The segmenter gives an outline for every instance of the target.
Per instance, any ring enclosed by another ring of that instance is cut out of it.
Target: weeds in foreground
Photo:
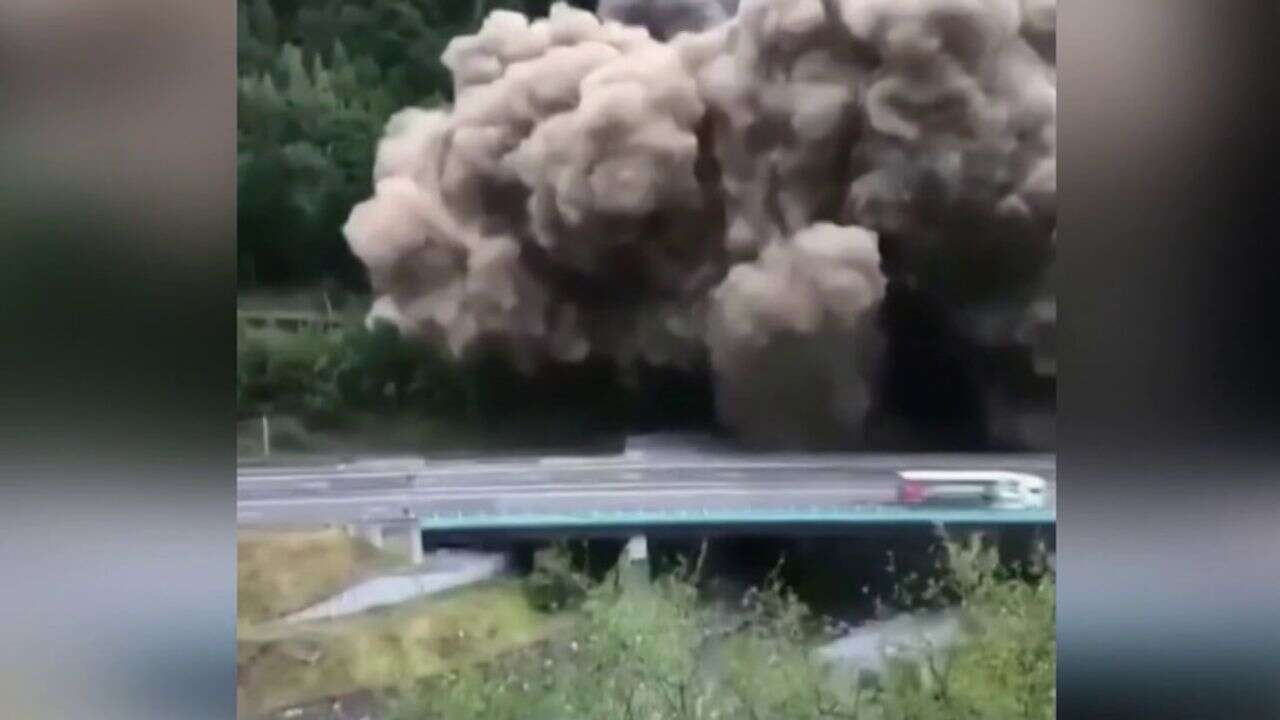
[[[581,619],[569,636],[431,681],[401,693],[391,715],[398,720],[737,720],[811,720],[832,719],[935,720],[1023,718],[1030,720],[1054,717],[1054,574],[1042,565],[1013,569],[1000,565],[995,552],[975,539],[965,543],[947,542],[939,576],[920,591],[923,601],[960,607],[973,631],[956,645],[933,648],[914,660],[894,663],[873,683],[853,669],[825,664],[814,655],[810,611],[772,575],[765,585],[745,595],[739,612],[727,614],[699,601],[696,571],[685,566],[641,589],[610,577],[586,590],[580,604]]]

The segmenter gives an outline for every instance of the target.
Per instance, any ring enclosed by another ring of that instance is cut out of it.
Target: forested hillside
[[[348,250],[340,230],[353,204],[371,194],[371,166],[377,140],[390,113],[409,105],[429,107],[451,100],[451,80],[438,58],[451,38],[461,33],[474,31],[492,9],[507,8],[533,15],[546,15],[552,0],[252,0],[238,5],[238,268],[241,287],[313,285],[329,279],[354,290],[365,287],[364,270]],[[577,0],[573,4],[590,8],[593,0]]]

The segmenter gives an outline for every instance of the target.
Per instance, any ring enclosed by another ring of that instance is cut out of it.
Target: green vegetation
[[[238,351],[238,401],[243,416],[267,412],[321,417],[343,409],[395,411],[411,401],[428,411],[456,406],[456,399],[444,396],[451,390],[458,392],[457,379],[448,377],[449,368],[425,350],[402,342],[393,328],[381,325],[371,331],[354,324],[335,334],[311,328],[271,338],[251,338],[242,326]]]
[[[242,711],[247,715],[372,688],[394,687],[421,678],[461,669],[514,651],[545,639],[563,624],[556,617],[535,612],[526,602],[516,581],[504,581],[474,586],[436,597],[409,602],[384,611],[375,611],[338,619],[293,624],[275,623],[241,628],[237,638]]]
[[[389,567],[392,560],[370,544],[350,537],[338,529],[275,532],[242,530],[237,539],[237,622],[255,623],[277,618],[315,603]]]
[[[242,426],[238,441],[242,456],[261,454],[260,416],[272,416],[272,451],[417,451],[581,445],[607,441],[628,428],[652,426],[674,427],[709,422],[712,410],[709,386],[695,374],[643,368],[625,382],[617,369],[605,362],[543,367],[535,378],[523,375],[497,355],[457,361],[437,349],[403,340],[392,326],[381,324],[370,330],[353,323],[334,333],[306,327],[295,333],[252,333],[242,324],[239,328],[237,363],[237,403]]]
[[[660,578],[647,590],[607,581],[592,588],[582,602],[580,620],[567,636],[444,676],[433,677],[398,699],[392,716],[398,720],[570,720],[577,718],[779,719],[862,718],[893,720],[951,720],[959,718],[1050,718],[1054,716],[1054,577],[1042,567],[1018,574],[998,564],[993,551],[971,544],[950,546],[942,579],[930,584],[916,601],[926,603],[958,603],[978,631],[956,646],[936,649],[919,662],[898,663],[877,683],[864,683],[850,671],[822,665],[811,652],[822,626],[793,594],[774,582],[744,599],[744,612],[729,620],[699,598],[696,573],[682,571]]]
[[[646,583],[630,575],[636,568],[620,566],[599,582],[589,581],[560,548],[539,552],[533,572],[522,580],[499,580],[347,618],[285,625],[275,620],[390,567],[390,561],[370,547],[337,531],[243,534],[239,543],[238,668],[242,716],[253,716],[292,705],[367,689],[383,689],[395,720],[520,720],[592,718],[775,719],[867,718],[871,720],[1038,719],[1054,717],[1054,573],[1038,563],[1021,569],[1000,565],[994,551],[976,542],[947,544],[936,579],[903,589],[898,601],[917,609],[959,608],[969,630],[958,644],[937,648],[916,660],[900,660],[872,682],[852,669],[822,664],[812,650],[833,637],[832,625],[815,615],[773,575],[731,612],[702,596],[701,563],[683,565]]]
[[[535,551],[533,569],[523,582],[526,596],[531,604],[540,610],[549,611],[578,608],[589,592],[591,585],[588,579],[573,567],[571,555],[565,547],[555,546]]]
[[[363,269],[347,249],[340,230],[353,204],[371,195],[371,172],[376,143],[390,114],[406,106],[431,107],[452,99],[452,82],[439,57],[452,37],[474,31],[490,10],[507,7],[536,17],[547,13],[552,0],[240,0],[238,7],[238,265],[242,285],[297,285],[333,280],[358,289],[365,284]]]
[[[281,617],[316,603],[370,577],[390,571],[397,563],[379,550],[336,529],[280,532],[242,532],[237,542],[237,661],[239,717],[255,717],[279,708],[365,689],[390,687],[491,659],[545,638],[564,624],[559,617],[538,612],[530,606],[518,581],[500,581],[487,583],[377,611],[337,619],[300,623],[277,622]]]

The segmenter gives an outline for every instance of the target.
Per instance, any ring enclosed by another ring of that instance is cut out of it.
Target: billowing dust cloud
[[[873,379],[883,356],[877,314],[890,282],[924,288],[958,306],[1003,298],[1029,301],[1051,253],[1056,216],[1056,71],[1053,59],[1055,8],[1049,0],[744,0],[737,6],[712,2],[693,20],[671,22],[606,1],[600,14],[640,24],[627,24],[561,5],[534,22],[514,12],[493,11],[476,35],[453,39],[442,58],[454,77],[456,101],[448,110],[406,109],[391,119],[377,153],[374,197],[355,207],[344,230],[352,249],[369,269],[379,315],[462,358],[480,350],[502,352],[523,369],[606,356],[621,366],[711,367],[722,421],[748,440],[770,445],[857,445],[876,394]]]

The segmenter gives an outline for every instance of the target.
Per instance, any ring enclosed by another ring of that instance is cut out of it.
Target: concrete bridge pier
[[[648,540],[645,535],[636,535],[629,538],[619,558],[619,578],[625,587],[641,587],[646,586],[650,583],[651,575],[651,567],[649,557]]]
[[[421,528],[416,518],[408,518],[388,521],[377,521],[358,523],[348,523],[343,527],[349,536],[361,539],[380,550],[387,550],[403,557],[412,564],[417,565],[424,561],[424,548]]]

